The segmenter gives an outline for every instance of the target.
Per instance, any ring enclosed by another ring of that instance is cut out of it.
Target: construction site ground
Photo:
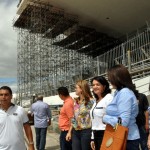
[[[59,139],[59,134],[51,130],[48,130],[47,133],[46,141],[46,145],[45,150],[60,150]],[[33,134],[35,150],[36,150],[36,139],[34,126],[31,126]]]

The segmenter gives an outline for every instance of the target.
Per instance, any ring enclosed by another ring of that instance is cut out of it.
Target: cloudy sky
[[[15,30],[13,28],[13,19],[15,18],[17,9],[17,5],[19,1],[20,0],[0,0],[0,19],[1,17],[0,24],[0,86],[5,85],[10,85],[10,86],[13,90],[14,93],[16,90],[16,83],[13,81],[16,81],[17,73],[17,34]],[[6,83],[8,82],[9,84]]]

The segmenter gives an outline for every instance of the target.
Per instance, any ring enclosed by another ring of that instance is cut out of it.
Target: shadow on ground
[[[57,146],[47,147],[46,150],[59,150],[60,148],[60,146],[59,145],[55,145]]]

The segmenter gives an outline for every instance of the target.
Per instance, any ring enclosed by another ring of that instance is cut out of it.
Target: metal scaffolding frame
[[[25,99],[29,99],[35,94],[42,94],[46,96],[56,94],[56,88],[63,85],[64,86],[70,85],[79,79],[85,79],[92,76],[93,72],[92,68],[94,61],[93,57],[94,57],[107,50],[111,47],[105,45],[108,40],[110,40],[113,47],[116,43],[116,39],[108,37],[106,34],[100,33],[94,29],[80,25],[77,16],[65,13],[64,10],[54,7],[52,5],[40,3],[36,1],[31,2],[33,3],[28,3],[26,7],[22,12],[19,17],[15,19],[14,23],[14,27],[17,28],[18,34],[18,92],[20,100]],[[99,51],[96,53],[93,51],[99,48]],[[100,48],[105,46],[101,51]]]
[[[31,99],[33,95],[37,94],[41,94],[45,96],[57,94],[56,89],[60,86],[68,86],[71,92],[73,90],[75,81],[79,79],[86,79],[97,75],[104,74],[107,70],[109,68],[115,64],[122,63],[127,66],[132,70],[134,63],[130,63],[134,61],[134,60],[129,61],[129,54],[128,50],[130,50],[132,55],[136,55],[140,52],[140,57],[143,61],[147,56],[149,61],[149,38],[150,36],[149,31],[137,35],[134,40],[133,38],[124,43],[120,45],[118,45],[122,42],[117,39],[110,37],[103,33],[97,32],[94,28],[86,27],[80,24],[77,16],[66,13],[63,9],[57,8],[51,5],[39,2],[35,0],[35,1],[27,3],[27,5],[20,15],[20,16],[15,19],[13,24],[16,29],[17,27],[18,37],[18,73],[17,77],[18,81],[18,93],[20,101],[27,99]],[[135,59],[139,61],[138,56],[130,59]]]
[[[98,67],[95,67],[95,72],[100,75],[100,74],[104,74],[107,70],[109,68],[117,64],[122,64],[126,66],[131,73],[134,72],[136,72],[143,69],[148,70],[150,73],[150,32],[149,28],[146,28],[144,32],[138,34],[130,39],[107,52],[97,57]]]

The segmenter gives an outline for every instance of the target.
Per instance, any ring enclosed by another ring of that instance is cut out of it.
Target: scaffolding
[[[117,46],[105,53],[99,56],[97,56],[97,61],[98,65],[95,68],[96,75],[97,74],[103,74],[108,71],[106,70],[111,67],[118,64],[122,64],[127,67],[130,73],[138,75],[138,72],[142,72],[145,74],[149,75],[150,73],[150,30],[149,30],[150,28],[147,26],[143,32],[136,34],[135,35],[135,36],[129,39],[123,43]],[[137,76],[132,77],[133,78]],[[141,73],[140,74],[141,76]]]
[[[109,37],[105,34],[97,32],[95,29],[87,27],[80,25],[77,16],[66,13],[64,10],[45,3],[40,3],[36,1],[32,1],[32,3],[28,3],[26,7],[22,12],[19,17],[15,19],[14,23],[14,27],[17,28],[18,36],[18,76],[17,74],[18,82],[18,92],[20,100],[25,99],[29,99],[35,94],[41,94],[45,96],[58,94],[56,92],[56,88],[60,86],[66,86],[73,83],[79,79],[85,79],[93,76],[94,57],[106,51],[115,45],[117,40],[113,38]],[[105,43],[109,43],[108,45]]]
[[[18,34],[18,72],[17,78],[18,80],[18,94],[20,101],[27,99],[31,99],[35,94],[41,94],[45,96],[56,95],[57,93],[56,89],[60,86],[67,86],[71,92],[74,90],[74,83],[79,79],[89,79],[94,76],[105,74],[108,68],[116,64],[123,64],[128,67],[130,72],[135,72],[142,64],[144,69],[150,70],[150,32],[149,27],[134,37],[127,39],[127,41],[121,44],[122,41],[109,36],[103,33],[97,32],[96,29],[84,26],[79,23],[78,16],[72,15],[67,13],[62,9],[53,6],[47,3],[41,3],[36,0],[28,3],[20,15],[14,21],[14,26],[17,30]]]

